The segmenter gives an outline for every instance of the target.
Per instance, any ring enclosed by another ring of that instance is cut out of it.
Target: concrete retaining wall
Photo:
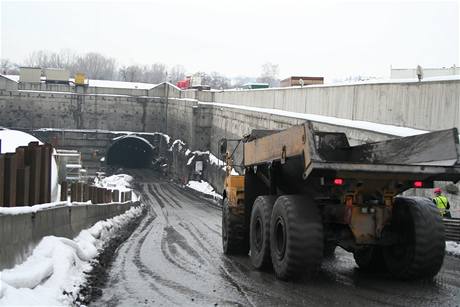
[[[115,203],[103,205],[80,205],[66,206],[46,209],[33,213],[13,215],[0,215],[0,270],[11,268],[16,264],[23,262],[31,253],[33,249],[40,241],[43,237],[52,235],[71,239],[78,235],[80,231],[90,227],[98,221],[108,219],[123,213],[132,207],[140,204],[138,203]]]
[[[336,86],[315,86],[299,88],[285,88],[250,90],[234,90],[218,92],[214,92],[214,102],[278,109],[296,112],[324,115],[356,120],[361,120],[429,130],[447,129],[455,126],[460,127],[460,80],[450,80],[448,81],[438,81],[376,84],[367,84]]]
[[[28,92],[0,90],[0,121],[2,126],[20,128],[41,128],[92,129],[139,131],[158,131],[163,129],[162,124],[165,120],[163,106],[161,98],[149,97],[119,96],[89,95],[80,95],[69,93],[37,92]]]

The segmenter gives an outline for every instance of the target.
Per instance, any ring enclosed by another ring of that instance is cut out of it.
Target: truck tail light
[[[344,184],[344,180],[341,178],[335,178],[333,182],[334,184],[335,185],[340,186]]]
[[[423,186],[423,182],[421,181],[414,181],[413,183],[413,187],[416,188],[422,188]]]

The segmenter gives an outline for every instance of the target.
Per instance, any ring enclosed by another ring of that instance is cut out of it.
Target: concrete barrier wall
[[[215,102],[269,108],[273,108],[295,112],[308,113],[381,123],[430,130],[436,130],[450,128],[454,126],[460,127],[460,80],[451,80],[449,81],[440,81],[377,84],[367,84],[336,86],[324,86],[297,88],[287,88],[248,90],[233,90],[213,93]]]
[[[135,205],[139,205],[139,203],[115,203],[103,205],[79,205],[67,206],[45,209],[34,213],[30,213],[14,215],[0,215],[0,270],[11,268],[16,264],[23,262],[31,253],[33,249],[40,241],[44,236],[56,236],[69,238],[71,239],[78,235],[80,231],[90,227],[100,220],[108,219],[123,213]]]

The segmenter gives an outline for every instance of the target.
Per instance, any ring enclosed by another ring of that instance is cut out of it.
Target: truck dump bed
[[[401,138],[355,146],[350,146],[345,133],[335,133],[314,131],[310,122],[277,132],[270,131],[271,134],[260,137],[253,137],[261,133],[254,133],[244,145],[244,165],[248,166],[277,161],[284,163],[286,159],[303,156],[304,172],[302,177],[306,178],[313,172],[332,172],[345,174],[351,171],[354,175],[361,173],[404,174],[422,180],[447,180],[456,182],[460,180],[459,149],[459,136],[456,128]]]

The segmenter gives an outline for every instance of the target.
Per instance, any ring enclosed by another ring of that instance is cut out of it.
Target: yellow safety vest
[[[447,197],[440,195],[441,196],[436,196],[434,199],[436,203],[436,205],[440,212],[442,216],[444,216],[446,212],[448,201]]]

